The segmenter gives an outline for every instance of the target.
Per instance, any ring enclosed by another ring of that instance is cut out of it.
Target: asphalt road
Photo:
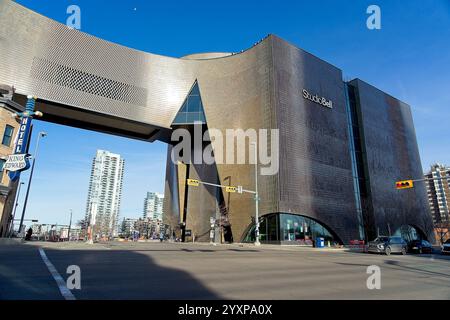
[[[34,242],[21,245],[0,245],[0,300],[11,299],[64,299],[54,278],[39,252],[42,247],[48,259],[65,281],[69,275],[65,272],[69,265],[78,265],[81,271],[81,290],[70,290],[76,299],[450,299],[450,256],[443,256],[439,254],[429,255],[386,256],[352,252],[293,247],[275,247],[267,246],[257,247],[233,245],[213,246],[204,244],[152,243],[120,243],[88,245],[83,243],[42,243]],[[378,265],[381,271],[381,289],[368,290],[367,285],[367,266]]]

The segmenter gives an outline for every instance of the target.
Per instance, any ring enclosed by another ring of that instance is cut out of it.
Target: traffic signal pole
[[[432,178],[427,178],[412,180],[414,182],[431,181],[436,181],[446,179],[450,179],[450,176],[444,176],[446,177]]]
[[[237,186],[237,187],[223,185],[206,182],[198,180],[188,179],[188,183],[190,186],[197,186],[201,184],[204,185],[212,186],[220,188],[224,188],[228,191],[226,192],[235,193],[235,192],[239,193],[248,193],[255,194],[258,192],[251,190],[244,189],[240,190],[241,186]],[[189,183],[193,183],[195,184],[190,184]],[[230,190],[235,190],[233,191],[229,191]]]
[[[396,182],[396,185],[397,189],[402,189],[413,188],[415,182],[435,181],[437,181],[446,179],[450,179],[450,175],[447,175],[447,176],[435,178],[430,178],[414,179],[399,181]],[[405,186],[408,182],[410,185]]]
[[[236,193],[236,192],[240,194],[245,193],[249,193],[254,195],[255,205],[256,205],[255,218],[255,245],[260,245],[259,236],[259,213],[258,206],[259,198],[258,191],[256,186],[256,190],[249,190],[245,189],[241,186],[228,186],[219,184],[211,183],[193,179],[187,179],[187,185],[197,187],[202,184],[219,188],[225,188],[226,192],[231,193]],[[256,179],[256,184],[257,186],[257,176]]]

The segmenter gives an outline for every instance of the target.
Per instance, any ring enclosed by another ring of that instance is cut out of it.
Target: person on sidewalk
[[[25,238],[26,241],[30,241],[31,239],[31,238],[33,231],[31,227],[30,227],[27,232]]]

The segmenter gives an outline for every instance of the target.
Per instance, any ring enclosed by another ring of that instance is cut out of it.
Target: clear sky
[[[342,69],[346,79],[357,77],[410,104],[412,108],[424,172],[434,162],[450,164],[450,4],[449,0],[370,1],[362,0],[254,1],[232,0],[222,1],[200,0],[193,1],[175,0],[156,1],[146,0],[62,0],[54,1],[32,0],[18,0],[25,6],[62,23],[67,20],[66,8],[74,3],[81,8],[81,31],[127,46],[149,52],[176,57],[192,53],[216,51],[225,52],[236,52],[249,47],[269,33],[275,34]],[[121,217],[138,217],[143,211],[143,201],[146,191],[164,192],[166,146],[160,142],[152,144],[36,121],[34,133],[43,130],[49,135],[42,141],[26,217],[39,219],[43,223],[68,223],[69,210],[73,209],[75,220],[84,216],[91,161],[98,148],[121,154],[126,161]],[[366,8],[372,4],[380,5],[382,15],[382,30],[368,30]],[[22,181],[27,181],[28,172],[23,175]]]

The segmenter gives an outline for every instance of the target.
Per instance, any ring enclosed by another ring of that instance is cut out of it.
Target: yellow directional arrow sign
[[[187,179],[187,183],[189,186],[193,186],[198,187],[199,185],[199,180],[191,179]]]

